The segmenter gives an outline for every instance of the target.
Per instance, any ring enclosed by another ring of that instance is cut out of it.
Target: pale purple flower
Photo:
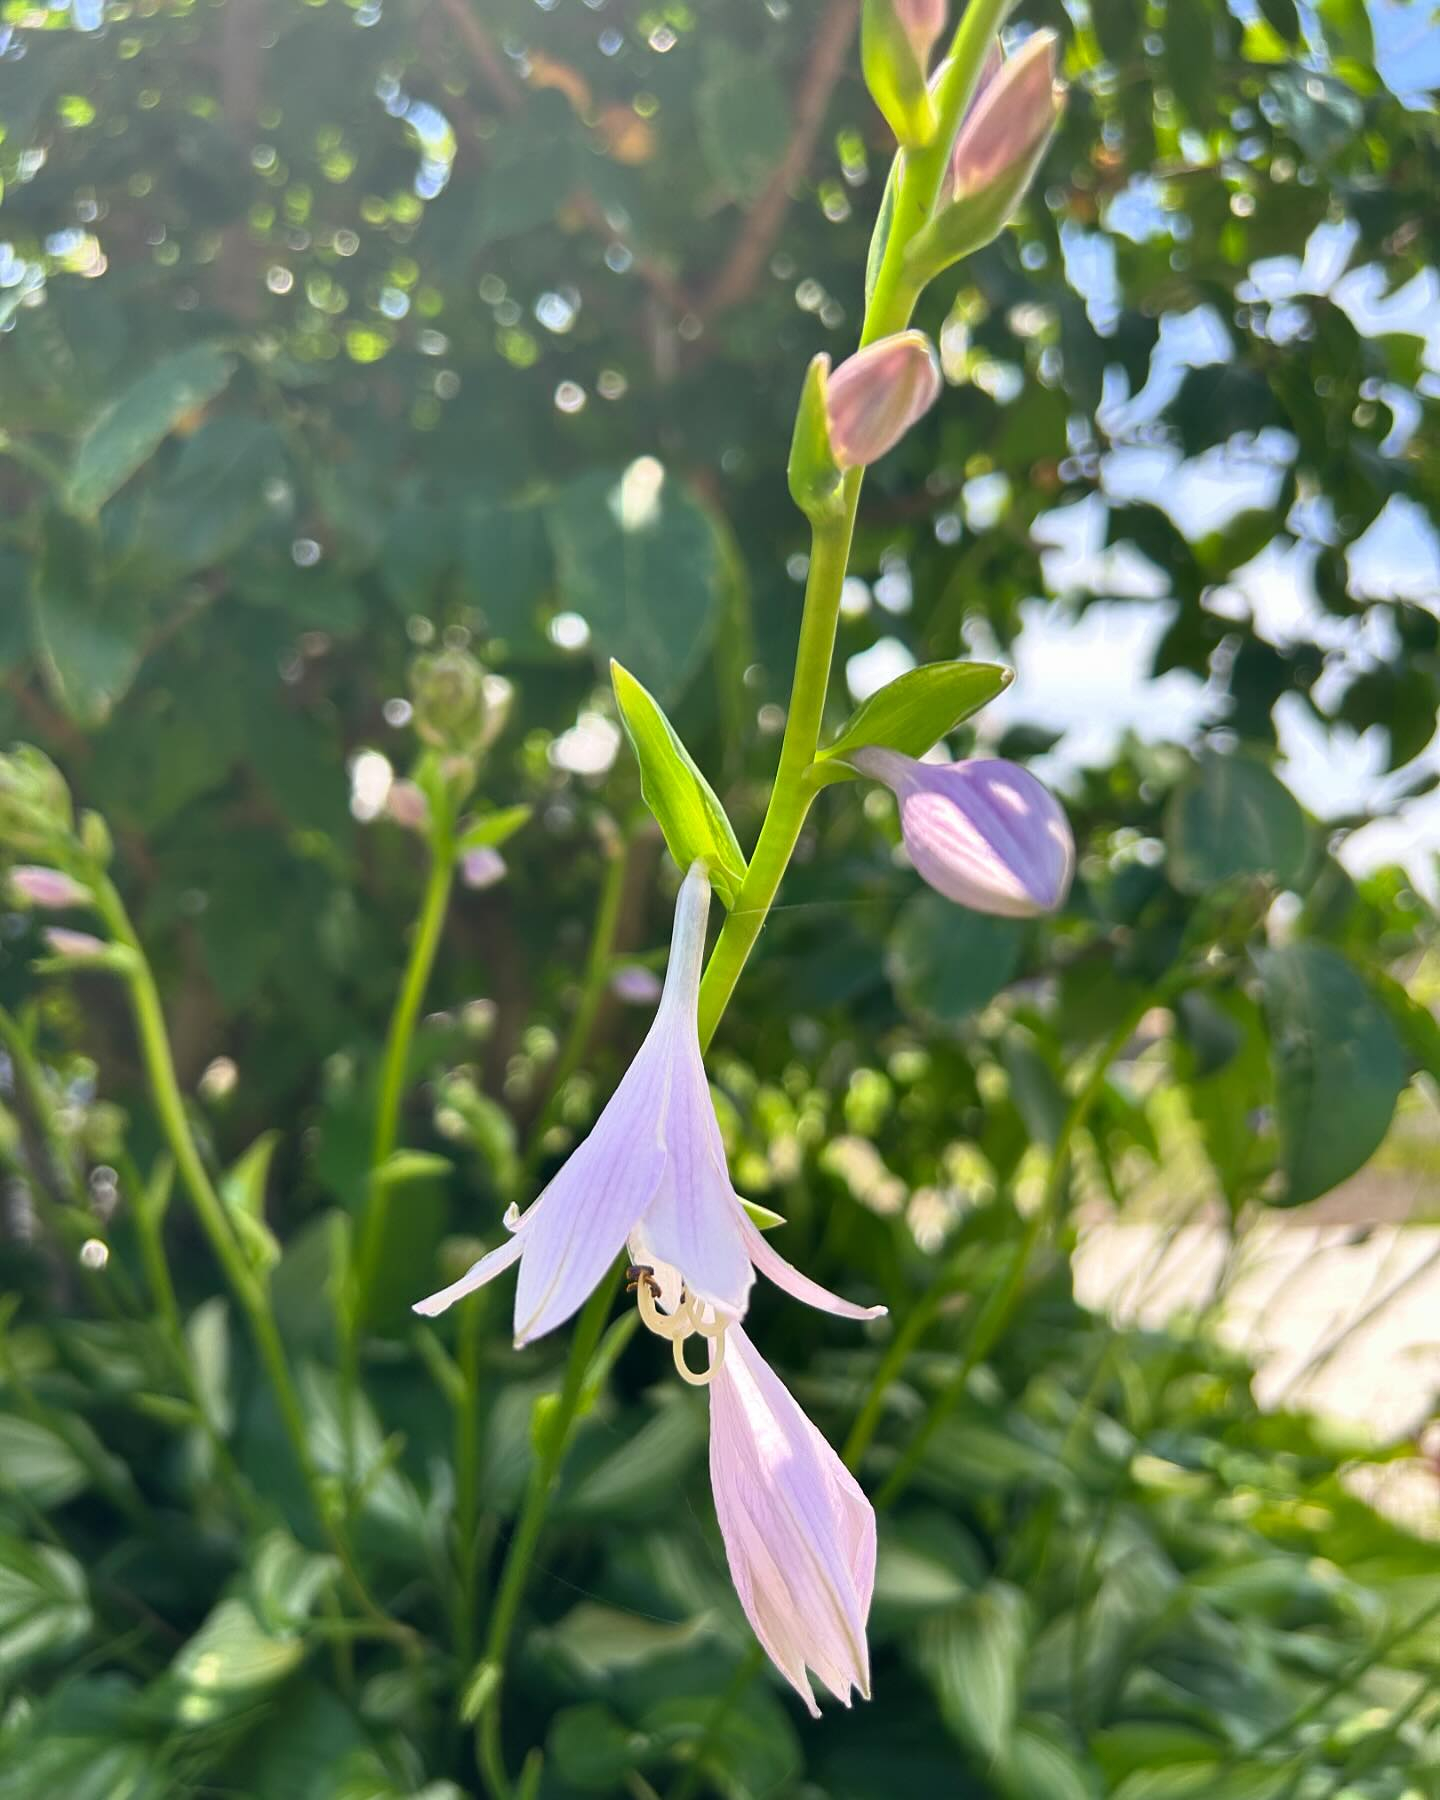
[[[591,1133],[523,1217],[506,1217],[513,1234],[454,1283],[417,1304],[414,1310],[433,1317],[519,1260],[513,1332],[518,1347],[561,1325],[583,1304],[628,1240],[633,1261],[650,1272],[638,1278],[642,1317],[675,1342],[677,1364],[684,1337],[694,1330],[713,1339],[745,1312],[756,1269],[804,1302],[845,1317],[868,1320],[886,1309],[855,1306],[818,1286],[774,1252],[748,1217],[730,1181],[698,1038],[696,1015],[711,890],[703,863],[693,865],[678,897],[670,960],[659,1008],[643,1044]]]
[[[508,867],[501,853],[493,847],[482,846],[465,853],[461,861],[461,873],[464,884],[471,889],[482,891],[494,886],[503,880],[508,872]]]
[[[948,167],[951,199],[957,200],[982,191],[1008,172],[1038,157],[1059,117],[1063,88],[1056,80],[1056,33],[1047,29],[1034,32],[1014,56],[1002,61],[994,50],[983,70],[976,94],[957,133]]]
[[[727,1334],[729,1352],[710,1383],[710,1467],[715,1506],[732,1578],[746,1616],[765,1651],[814,1716],[820,1716],[806,1667],[847,1707],[854,1689],[869,1699],[870,1683],[866,1628],[876,1570],[875,1512],[859,1485],[737,1324]]]
[[[63,871],[39,865],[20,865],[11,870],[9,880],[14,896],[20,903],[48,910],[59,910],[88,903],[92,897],[89,889]]]
[[[63,927],[50,927],[45,929],[43,935],[48,948],[54,956],[69,959],[88,959],[105,955],[108,947],[104,941],[92,934]]]
[[[841,469],[870,465],[894,446],[935,401],[941,390],[940,368],[933,348],[923,332],[909,330],[881,339],[843,361],[825,380],[826,409],[831,453]]]
[[[928,884],[949,899],[980,912],[1010,917],[1027,917],[1056,911],[1067,895],[1074,872],[1075,846],[1065,813],[1051,792],[1025,768],[1003,759],[977,759],[949,765],[931,765],[890,750],[872,747],[848,753],[845,759],[864,774],[889,785],[897,797],[904,843],[916,870]]]
[[[610,980],[611,991],[624,1005],[653,1006],[660,999],[661,983],[657,973],[642,964],[630,964],[616,970]]]

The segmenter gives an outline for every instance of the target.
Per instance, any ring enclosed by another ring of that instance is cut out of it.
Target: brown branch
[[[513,114],[522,108],[524,101],[521,89],[487,29],[478,16],[469,0],[439,0],[440,7],[448,17],[496,101],[504,110]]]
[[[793,130],[782,157],[756,203],[746,217],[726,259],[697,310],[707,321],[746,298],[757,282],[774,245],[791,202],[791,191],[809,166],[833,91],[843,70],[858,15],[858,0],[831,0],[814,33],[810,57],[793,99]]]

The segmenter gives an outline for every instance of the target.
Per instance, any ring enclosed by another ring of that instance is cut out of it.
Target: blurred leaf
[[[101,724],[132,683],[141,661],[143,625],[125,596],[106,591],[99,545],[90,526],[56,510],[44,517],[42,549],[33,566],[29,599],[34,645],[40,668],[55,701],[69,717],[85,727]]]
[[[274,1636],[263,1628],[248,1604],[237,1598],[225,1598],[216,1605],[198,1631],[184,1645],[152,1693],[153,1706],[177,1726],[193,1730],[218,1723],[255,1704],[299,1667],[305,1655],[305,1643],[299,1638]]]
[[[532,816],[534,809],[527,805],[517,805],[499,809],[482,815],[467,823],[456,844],[457,854],[462,856],[474,849],[500,846],[526,825]]]
[[[595,1467],[590,1469],[564,1499],[564,1511],[578,1516],[635,1518],[664,1506],[705,1446],[708,1432],[704,1415],[690,1406],[672,1401]]]
[[[547,1737],[547,1754],[563,1779],[582,1789],[615,1792],[629,1768],[640,1766],[648,1741],[644,1735],[628,1728],[609,1708],[598,1703],[564,1708],[553,1717]]]
[[[278,1131],[267,1131],[261,1135],[221,1177],[220,1191],[251,1266],[263,1274],[280,1260],[281,1246],[265,1220],[265,1189],[273,1157],[281,1135]]]
[[[1260,762],[1238,755],[1203,757],[1172,797],[1166,813],[1166,839],[1171,879],[1182,892],[1197,894],[1239,875],[1271,875],[1281,886],[1294,882],[1302,869],[1309,845],[1303,813],[1289,792]]]
[[[577,478],[559,491],[547,512],[564,602],[588,622],[596,655],[619,661],[665,705],[678,697],[711,644],[721,616],[725,568],[723,548],[710,519],[677,478],[642,458],[619,477],[598,471]]]
[[[640,1722],[643,1731],[686,1756],[698,1754],[705,1772],[726,1800],[764,1800],[789,1784],[802,1766],[800,1747],[786,1713],[774,1697],[753,1683],[740,1703],[733,1707],[714,1730],[716,1709],[713,1694],[664,1700],[647,1709]]]
[[[36,1507],[46,1511],[64,1504],[88,1487],[91,1477],[83,1459],[57,1431],[29,1418],[0,1412],[0,1476],[4,1487],[13,1488]],[[82,1420],[69,1421],[73,1430],[89,1431]]]
[[[1006,1792],[1017,1800],[1097,1800],[1103,1791],[1096,1772],[1070,1750],[1039,1729],[1022,1724],[1015,1732],[998,1773]]]
[[[1215,23],[1209,0],[1171,0],[1166,12],[1164,65],[1166,77],[1196,127],[1203,129],[1215,105]]]
[[[790,112],[787,94],[771,58],[738,50],[723,40],[713,39],[707,47],[705,73],[695,93],[695,114],[700,147],[708,172],[727,197],[744,203],[757,197],[785,150],[790,134]]]
[[[958,906],[927,889],[909,900],[900,912],[886,949],[885,970],[903,1007],[918,1021],[954,1031],[1007,985],[1018,969],[1027,928],[1021,922],[982,915]]]
[[[86,1637],[92,1625],[84,1571],[68,1553],[49,1544],[29,1544],[0,1534],[0,1680],[14,1676],[21,1669],[42,1658],[49,1657]]]
[[[1286,1205],[1300,1205],[1329,1191],[1361,1167],[1385,1135],[1406,1077],[1403,1055],[1388,1014],[1353,967],[1340,953],[1317,943],[1300,943],[1264,953],[1260,959],[1267,1015],[1272,1032]]]
[[[205,406],[223,390],[234,371],[236,362],[213,346],[200,343],[160,361],[127,388],[103,410],[77,445],[69,476],[67,495],[70,505],[82,513],[95,513],[154,453],[167,436],[186,416]]]
[[[1006,689],[1012,678],[1010,670],[984,663],[941,662],[908,671],[874,693],[857,708],[834,741],[817,753],[815,768],[829,780],[854,779],[859,774],[836,761],[855,749],[876,745],[918,759],[961,723]]]
[[[642,795],[663,832],[673,860],[683,872],[696,860],[702,860],[727,907],[734,905],[746,872],[746,862],[724,808],[652,695],[617,662],[611,661],[611,677],[618,709],[640,769]]]
[[[944,1722],[961,1742],[994,1763],[1007,1754],[1011,1743],[1018,1703],[1020,1673],[1029,1637],[1029,1609],[1023,1593],[1003,1582],[995,1582],[958,1605],[949,1615],[925,1623],[915,1643],[919,1665],[933,1688]]]

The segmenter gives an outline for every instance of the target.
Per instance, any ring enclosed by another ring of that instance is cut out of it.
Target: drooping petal
[[[727,1332],[725,1361],[710,1383],[711,1423],[710,1463],[717,1515],[737,1592],[758,1639],[813,1713],[817,1709],[803,1665],[808,1664],[835,1696],[848,1706],[853,1689],[869,1697],[869,1668],[865,1629],[873,1589],[875,1541],[873,1509],[849,1472],[737,1325]]]
[[[869,1320],[885,1315],[888,1309],[884,1305],[862,1306],[837,1296],[802,1273],[777,1252],[738,1205],[740,1233],[746,1252],[757,1270],[774,1284],[805,1304],[838,1316],[858,1320]]]
[[[464,1275],[448,1286],[414,1304],[412,1310],[428,1317],[438,1316],[458,1300],[475,1291],[509,1266],[521,1256],[525,1246],[524,1234],[517,1232],[473,1264]]]

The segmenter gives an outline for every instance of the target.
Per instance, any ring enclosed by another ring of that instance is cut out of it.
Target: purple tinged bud
[[[917,62],[922,71],[927,68],[934,45],[944,30],[947,22],[948,7],[947,0],[893,0],[894,12],[913,48]]]
[[[865,774],[890,786],[898,799],[904,843],[917,872],[935,890],[955,902],[983,913],[1020,918],[1052,913],[1064,903],[1074,874],[1075,844],[1065,813],[1050,791],[1026,769],[1003,759],[978,759],[950,765],[929,765],[889,750],[871,747],[848,754],[846,760]]]
[[[979,193],[1034,154],[1050,134],[1059,116],[1064,87],[1056,79],[1057,38],[1051,30],[1034,32],[1015,56],[994,67],[987,62],[977,95],[960,126],[950,155],[949,182],[952,201]]]
[[[16,902],[48,910],[57,910],[86,904],[91,898],[89,890],[64,872],[39,865],[23,865],[13,869],[10,874],[10,885]]]
[[[483,891],[503,881],[508,872],[508,867],[501,853],[493,847],[483,846],[466,852],[461,861],[461,873],[464,884],[471,889]]]
[[[412,781],[402,779],[391,783],[386,799],[386,810],[391,820],[406,829],[421,833],[428,829],[430,818],[429,802],[421,788]]]
[[[653,1006],[658,1002],[661,992],[661,980],[654,970],[639,964],[631,964],[616,970],[611,979],[610,985],[612,993],[625,1004],[637,1006]]]
[[[939,364],[929,340],[920,331],[908,330],[880,340],[850,357],[829,375],[826,387],[826,407],[831,447],[837,465],[842,468],[867,466],[885,454],[934,403],[942,387]]]
[[[103,940],[89,933],[62,927],[49,927],[43,933],[47,946],[54,956],[69,959],[90,959],[105,955],[109,947]]]

